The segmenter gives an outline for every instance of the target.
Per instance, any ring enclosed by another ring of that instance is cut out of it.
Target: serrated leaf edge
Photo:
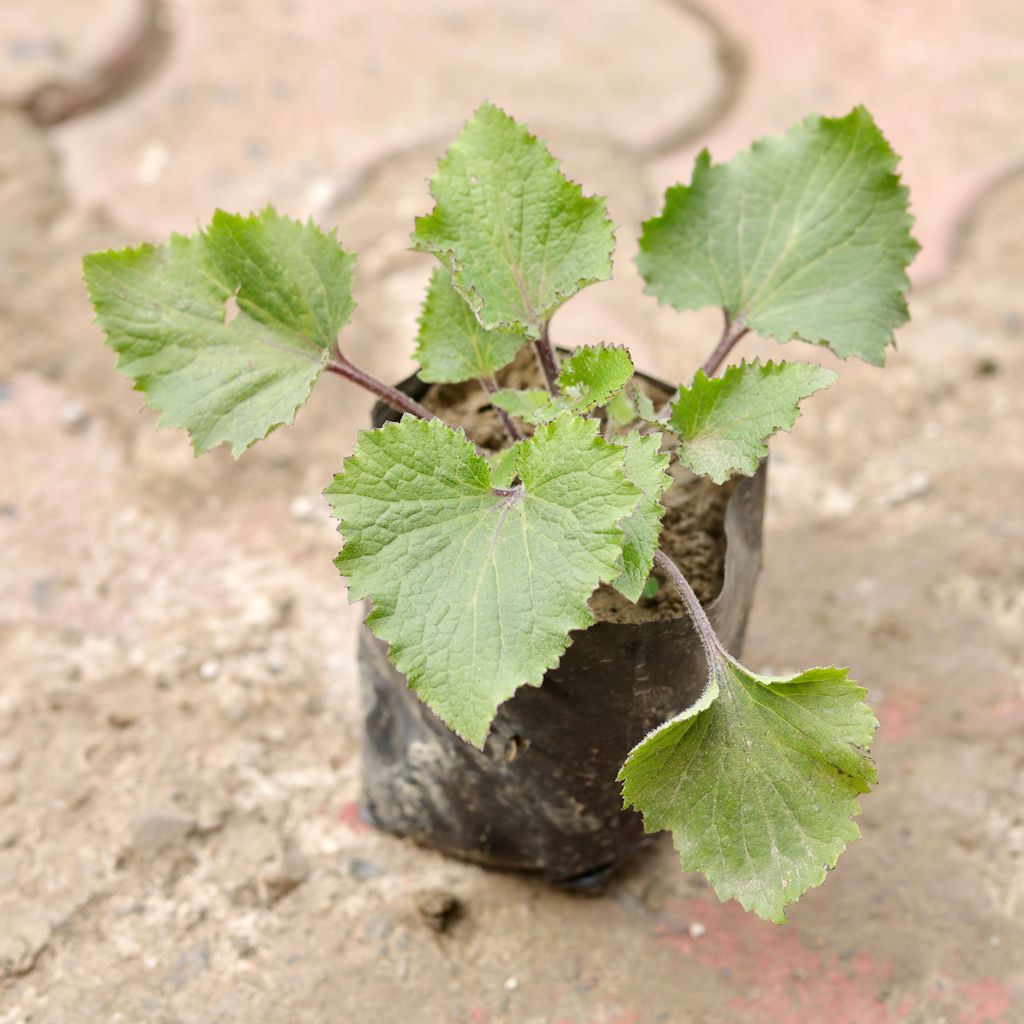
[[[319,360],[310,359],[317,368],[301,397],[289,414],[276,423],[270,424],[264,432],[243,445],[235,445],[227,437],[208,443],[201,443],[184,422],[178,422],[168,409],[147,392],[151,375],[133,377],[128,369],[129,359],[123,348],[115,345],[111,336],[102,323],[102,306],[107,305],[97,299],[90,278],[90,266],[96,265],[105,273],[99,260],[104,257],[127,258],[167,254],[175,242],[194,245],[197,237],[206,239],[209,227],[219,218],[229,217],[247,221],[257,221],[265,215],[303,227],[312,228],[336,244],[349,262],[350,273],[354,280],[357,255],[344,249],[337,237],[337,228],[323,229],[309,216],[305,222],[280,213],[269,202],[260,211],[247,214],[233,214],[220,207],[215,208],[207,228],[199,228],[193,236],[173,231],[164,244],[145,242],[137,246],[126,246],[87,253],[82,260],[82,278],[91,304],[96,314],[91,322],[99,327],[105,337],[105,343],[116,355],[115,370],[132,383],[132,390],[144,395],[144,405],[158,413],[157,429],[181,429],[187,433],[194,455],[200,456],[228,443],[232,456],[236,461],[250,448],[280,427],[292,425],[300,409],[305,405],[330,356],[330,351],[323,349]],[[349,315],[339,327],[339,331],[349,323],[358,303],[352,294]]]
[[[464,123],[454,142],[450,144],[440,159],[429,184],[430,193],[435,202],[434,211],[416,218],[411,240],[413,251],[429,253],[439,259],[452,275],[452,285],[470,306],[482,326],[488,330],[507,330],[524,333],[528,339],[535,340],[541,337],[543,323],[562,305],[585,287],[612,278],[614,266],[614,237],[618,227],[607,215],[607,198],[596,195],[584,195],[582,185],[562,172],[562,161],[553,154],[545,142],[495,103],[485,100]],[[530,139],[540,145],[550,158],[564,181],[575,189],[579,198],[600,204],[604,224],[610,226],[613,244],[608,254],[608,272],[602,277],[578,278],[571,292],[556,291],[551,310],[533,311],[538,318],[536,324],[513,320],[498,320],[491,323],[482,316],[484,301],[478,291],[463,279],[464,263],[457,258],[453,250],[434,246],[418,239],[420,223],[431,219],[436,214],[438,198],[434,190],[434,181],[447,167],[453,157],[452,150],[475,117],[485,108],[493,109],[510,121]]]
[[[761,329],[753,322],[745,319],[745,311],[737,311],[730,320],[746,325],[757,333],[783,344],[793,341],[800,341],[827,348],[840,359],[857,358],[872,365],[881,367],[885,365],[885,349],[895,345],[895,331],[910,320],[906,295],[912,285],[907,271],[922,246],[911,233],[915,220],[909,206],[909,188],[903,181],[897,169],[902,161],[885,134],[863,104],[858,104],[846,114],[838,117],[829,117],[812,113],[780,134],[762,136],[724,162],[715,164],[706,146],[697,155],[689,184],[677,183],[665,189],[661,212],[643,222],[634,262],[644,282],[644,293],[654,297],[658,304],[680,311],[706,309],[708,304],[686,303],[679,306],[661,295],[649,281],[643,267],[645,255],[649,252],[650,238],[649,228],[663,221],[670,200],[687,196],[692,192],[699,175],[710,175],[729,166],[732,161],[750,156],[767,147],[781,143],[791,134],[816,123],[837,124],[855,117],[867,117],[887,149],[886,182],[896,184],[894,194],[903,201],[905,221],[908,233],[908,258],[897,267],[901,278],[900,296],[897,301],[896,314],[888,328],[888,336],[883,345],[880,357],[876,359],[867,354],[852,351],[844,353],[837,351],[825,337],[808,338],[794,332],[785,337]],[[721,307],[726,315],[731,316],[725,307]]]
[[[768,441],[779,432],[790,433],[801,415],[801,403],[815,394],[829,387],[839,379],[835,372],[818,364],[786,360],[775,362],[771,360],[763,364],[756,358],[750,362],[743,360],[737,364],[730,365],[720,377],[707,377],[702,369],[697,370],[690,385],[679,389],[680,395],[671,402],[669,416],[661,425],[679,439],[678,456],[680,462],[693,472],[706,477],[719,486],[737,475],[751,476],[756,472],[757,466],[769,453]],[[686,446],[688,439],[682,436],[672,425],[672,419],[677,405],[682,399],[682,392],[691,392],[695,384],[718,380],[726,380],[732,375],[741,374],[748,368],[774,372],[788,366],[813,366],[829,377],[807,394],[796,400],[796,412],[790,425],[777,427],[758,442],[759,448],[757,462],[749,473],[740,467],[725,475],[705,473],[694,468],[686,456]]]
[[[423,677],[411,677],[406,670],[405,647],[396,649],[381,625],[379,611],[368,592],[354,587],[352,579],[345,573],[342,560],[345,552],[345,546],[334,560],[335,565],[348,581],[348,603],[353,604],[362,599],[369,599],[372,607],[363,621],[372,634],[388,644],[388,659],[406,679],[410,689],[417,693]],[[498,705],[509,699],[523,686],[541,686],[547,672],[555,668],[572,642],[571,632],[588,628],[596,620],[588,606],[590,594],[576,607],[567,607],[567,617],[572,616],[572,623],[566,630],[565,642],[558,654],[549,659],[544,666],[519,683]],[[586,420],[566,412],[517,444],[516,473],[521,472],[521,462],[532,445],[534,449],[541,431],[546,431],[549,437],[563,418],[572,418],[585,425],[591,432],[591,441],[594,446],[620,447],[611,444],[599,436],[597,420]],[[406,414],[398,421],[390,421],[375,430],[386,431],[408,423],[421,424],[423,429],[452,431],[468,444],[473,445],[462,428],[451,428],[438,419],[425,421]],[[493,716],[483,733],[474,735],[447,722],[448,727],[465,741],[478,749],[483,749],[493,721]],[[344,459],[341,470],[323,492],[330,506],[329,496],[337,479],[360,455],[357,442],[356,452]],[[618,573],[615,563],[599,577],[599,583],[608,581]],[[488,482],[492,480],[490,463],[474,450],[472,454],[486,465]],[[338,523],[339,532],[344,536],[344,520],[335,514],[332,506],[332,516]],[[636,490],[638,502],[643,493],[626,479],[623,483]],[[361,436],[374,431],[360,431]],[[622,532],[619,525],[620,541]]]
[[[834,840],[825,864],[806,886],[783,899],[781,915],[763,916],[751,900],[746,899],[722,880],[716,872],[686,864],[673,834],[673,844],[679,856],[682,868],[687,871],[696,871],[704,876],[722,902],[733,898],[746,910],[773,923],[782,924],[787,922],[786,907],[800,899],[807,891],[822,884],[850,843],[861,837],[860,828],[853,819],[861,814],[859,795],[849,797],[852,803],[847,819],[853,829],[850,838]],[[650,740],[681,722],[693,719],[710,708],[721,695],[717,672],[711,670],[703,691],[693,704],[648,732],[628,753],[616,777],[616,781],[623,785],[624,807],[631,807],[642,816],[644,831],[649,834],[672,829],[663,825],[649,824],[647,816],[633,800],[627,798],[625,793],[626,767],[633,755]],[[839,666],[820,666],[802,671],[792,676],[763,676],[752,672],[723,650],[715,653],[715,657],[767,688],[777,684],[791,684],[813,672],[837,672],[843,675],[837,682],[849,683],[858,697],[872,713],[872,741],[879,724],[876,716],[865,700],[868,690],[849,678],[849,669]],[[850,743],[851,748],[857,751],[875,768],[868,748]],[[852,777],[835,765],[831,767],[841,774]],[[877,776],[872,776],[870,784],[877,784]]]

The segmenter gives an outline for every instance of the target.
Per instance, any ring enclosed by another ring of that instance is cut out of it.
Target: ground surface
[[[590,0],[412,3],[53,0],[3,6],[0,29],[0,1022],[187,1024],[377,1022],[827,1024],[1006,1024],[1024,1020],[1024,177],[1024,37],[1018,0],[687,4]],[[467,867],[369,830],[356,815],[360,723],[352,654],[358,620],[330,563],[338,543],[318,495],[367,417],[367,400],[327,379],[292,429],[280,431],[236,464],[222,451],[194,461],[183,435],[155,431],[92,327],[78,272],[82,252],[194,226],[217,205],[244,209],[268,200],[334,224],[360,258],[360,309],[347,336],[351,355],[385,377],[403,377],[427,259],[405,252],[410,217],[429,206],[423,182],[444,141],[485,94],[540,128],[589,190],[606,192],[621,231],[617,281],[593,288],[555,321],[557,342],[625,341],[645,368],[676,379],[690,372],[718,327],[715,316],[676,317],[643,298],[630,261],[638,224],[705,139],[720,155],[817,107],[834,114],[865,98],[905,158],[925,244],[909,326],[884,373],[854,364],[774,449],[765,569],[746,653],[752,667],[782,670],[835,660],[868,685],[883,722],[876,749],[882,785],[864,803],[863,838],[779,930],[716,902],[697,877],[681,874],[667,842],[639,858],[602,899],[568,898],[530,880]],[[444,935],[429,929],[417,912],[417,893],[434,887],[456,895],[464,912]]]

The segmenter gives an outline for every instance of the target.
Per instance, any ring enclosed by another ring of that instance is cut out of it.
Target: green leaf
[[[767,439],[778,430],[790,430],[799,414],[799,401],[837,380],[836,373],[813,364],[795,363],[762,364],[756,361],[730,366],[722,377],[709,378],[699,369],[690,388],[680,388],[679,398],[672,404],[668,425],[680,438],[679,459],[684,465],[720,484],[737,472],[752,476],[763,457],[768,454]]]
[[[433,272],[419,323],[419,330],[415,355],[421,366],[419,375],[424,381],[454,383],[472,379],[490,379],[496,371],[510,363],[526,340],[521,333],[500,330],[488,331],[483,327],[462,297],[452,286],[450,273],[438,266]]]
[[[486,456],[491,469],[491,486],[498,488],[507,488],[511,486],[516,474],[516,460],[518,456],[519,443]]]
[[[495,494],[490,466],[463,434],[434,421],[404,419],[360,434],[355,453],[325,491],[346,541],[336,564],[348,579],[351,599],[372,598],[373,610],[366,620],[372,631],[390,645],[389,657],[428,706],[460,736],[482,747],[497,707],[521,685],[540,685],[546,670],[556,665],[569,642],[569,632],[594,622],[586,602],[599,583],[616,577],[624,537],[619,523],[631,514],[640,496],[623,474],[624,450],[598,437],[598,422],[565,414],[516,446],[516,472],[521,482],[508,494]]]
[[[642,419],[649,423],[664,424],[668,422],[668,418],[659,416],[652,401],[644,391],[640,388],[636,388],[635,397],[636,406],[638,414]]]
[[[609,420],[615,429],[622,429],[628,426],[638,418],[638,413],[633,400],[626,391],[620,391],[608,400],[606,407]]]
[[[217,210],[208,229],[189,237],[173,235],[168,244],[92,254],[84,259],[84,272],[91,299],[110,345],[118,354],[118,367],[161,415],[160,425],[187,428],[197,455],[227,441],[236,457],[280,424],[291,423],[328,358],[331,347],[355,306],[351,296],[354,257],[341,249],[332,233],[282,217],[269,207],[260,214],[243,217]],[[238,313],[229,322],[228,307],[234,295]]]
[[[623,388],[633,375],[633,365],[626,348],[604,345],[581,347],[562,365],[558,380],[560,394],[553,396],[541,389],[527,389],[520,391],[509,389],[500,390],[491,396],[493,404],[513,415],[533,424],[550,422],[563,411],[583,413],[605,403]]]
[[[612,584],[629,600],[635,602],[644,594],[653,564],[653,558],[661,532],[661,523],[666,511],[659,500],[672,481],[668,473],[670,453],[660,451],[662,435],[657,433],[642,435],[637,431],[633,431],[620,440],[626,449],[624,468],[627,479],[641,490],[643,497],[632,515],[622,523],[625,537],[622,558],[623,571]]]
[[[634,368],[628,352],[624,347],[603,345],[579,347],[562,365],[558,380],[562,398],[568,407],[580,413],[604,404],[624,387],[633,376]]]
[[[512,389],[500,389],[490,395],[492,404],[513,416],[531,423],[539,423],[548,422],[557,416],[559,410],[552,402],[552,397],[546,390],[534,388],[520,390]]]
[[[513,119],[489,103],[483,103],[443,157],[429,187],[437,205],[431,214],[417,219],[412,239],[414,249],[436,254],[452,273],[452,281],[486,329],[507,328],[524,331],[531,338],[539,338],[543,325],[563,302],[587,285],[610,277],[613,228],[606,216],[604,199],[584,197],[579,186],[565,178],[546,147]]]
[[[619,774],[625,804],[643,812],[645,831],[670,830],[684,868],[704,873],[722,900],[733,898],[763,918],[782,924],[786,905],[823,880],[849,842],[860,836],[851,816],[860,812],[857,797],[876,781],[874,765],[866,753],[878,722],[862,699],[866,691],[849,680],[845,668],[816,668],[790,678],[759,677],[723,653],[715,653],[709,686],[697,703],[650,734],[632,751]]]
[[[855,356],[880,366],[895,329],[909,318],[904,295],[910,284],[905,271],[919,247],[912,237],[907,191],[894,172],[899,160],[863,106],[840,118],[809,117],[782,137],[761,140],[726,164],[713,165],[706,150],[698,157],[690,185],[669,188],[662,214],[644,224],[637,264],[651,294],[679,310],[718,305],[734,321],[782,342],[797,338],[828,346],[841,357]]]

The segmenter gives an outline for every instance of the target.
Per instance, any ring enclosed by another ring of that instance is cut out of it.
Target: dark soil
[[[717,486],[675,463],[671,469],[675,482],[662,498],[667,509],[662,537],[663,547],[682,569],[702,603],[707,604],[720,593],[724,578],[725,542],[724,519],[731,485]],[[446,423],[463,428],[469,437],[484,450],[496,451],[508,445],[508,437],[496,411],[476,381],[462,383],[431,385],[421,400],[426,407],[442,416]],[[686,614],[678,594],[666,582],[660,570],[654,572],[661,585],[653,598],[631,603],[609,585],[600,585],[589,605],[599,621],[634,623],[681,618]],[[541,377],[530,348],[524,348],[513,364],[497,374],[500,386],[520,388],[542,386]],[[655,403],[664,402],[671,389],[650,379],[638,378],[640,384]]]

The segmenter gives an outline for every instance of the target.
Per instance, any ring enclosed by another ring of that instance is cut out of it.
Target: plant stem
[[[407,413],[422,419],[436,418],[434,413],[402,392],[378,380],[354,365],[335,348],[334,359],[328,362],[324,368],[347,379],[369,391],[399,412]]]
[[[721,337],[710,355],[701,368],[707,377],[714,376],[721,364],[739,340],[749,332],[749,327],[743,326],[740,320],[731,320],[726,312],[725,317],[725,323]],[[665,403],[659,411],[659,416],[669,416],[672,402],[677,399],[679,394],[678,389],[669,401]]]
[[[749,330],[739,319],[733,321],[726,313],[722,336],[702,368],[706,376],[713,377],[722,363],[735,345]]]
[[[682,598],[698,635],[710,666],[720,654],[725,654],[724,649],[707,615],[692,588],[677,565],[663,552],[659,550],[654,553],[654,560],[663,570]]]
[[[497,406],[493,406],[501,419],[506,430],[512,440],[515,441],[522,439],[523,435],[519,430],[509,413]],[[488,395],[493,395],[498,389],[497,384],[493,377],[483,377],[479,379],[483,388]]]
[[[523,493],[523,488],[521,484],[508,488],[496,488],[492,487],[491,491],[495,496],[507,498],[517,499],[521,497]]]
[[[557,358],[549,338],[549,321],[545,321],[541,330],[541,336],[534,341],[534,347],[550,393],[555,397],[561,392],[558,385],[559,368]]]

